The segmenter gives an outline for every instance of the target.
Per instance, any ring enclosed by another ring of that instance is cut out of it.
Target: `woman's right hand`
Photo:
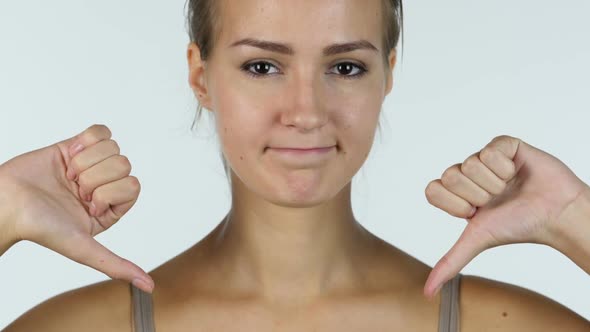
[[[152,278],[137,265],[115,254],[94,239],[94,236],[108,229],[115,223],[135,204],[141,189],[137,177],[130,176],[131,166],[129,160],[120,154],[119,146],[111,137],[111,131],[105,125],[93,125],[78,135],[46,147],[17,156],[0,165],[0,180],[12,184],[3,190],[15,190],[8,195],[13,195],[18,210],[10,228],[14,230],[17,240],[29,240],[50,249],[75,261],[93,268],[115,279],[127,280],[147,292],[151,292],[154,286]],[[84,148],[80,151],[73,151],[77,143]]]

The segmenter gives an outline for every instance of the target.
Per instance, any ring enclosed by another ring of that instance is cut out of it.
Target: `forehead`
[[[307,46],[320,47],[333,42],[366,39],[376,46],[381,48],[382,24],[382,0],[219,0],[219,7],[222,25],[220,37],[220,42],[226,46],[239,39],[248,37],[290,42],[297,48],[303,45]]]

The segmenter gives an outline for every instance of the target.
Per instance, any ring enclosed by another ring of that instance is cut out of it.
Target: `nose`
[[[301,74],[293,75],[290,84],[287,85],[287,95],[285,108],[281,115],[281,121],[284,125],[294,127],[301,131],[310,131],[325,125],[328,120],[328,116],[325,104],[325,100],[322,99],[321,83],[321,79],[310,72],[309,74]]]

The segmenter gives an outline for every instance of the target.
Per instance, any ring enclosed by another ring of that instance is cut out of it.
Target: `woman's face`
[[[312,206],[332,198],[348,183],[366,160],[372,145],[383,100],[391,88],[391,71],[395,62],[394,52],[390,54],[391,70],[387,71],[383,63],[381,0],[218,0],[222,28],[216,45],[205,66],[204,85],[205,96],[200,98],[201,104],[214,113],[223,152],[234,173],[248,189],[267,200],[283,206]],[[297,154],[280,151],[272,148],[307,148],[331,147],[328,152]],[[246,38],[281,44],[285,46],[270,46],[266,49],[235,43]],[[357,49],[328,46],[362,41]]]

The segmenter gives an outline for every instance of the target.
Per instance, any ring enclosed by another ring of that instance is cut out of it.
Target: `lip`
[[[327,147],[321,147],[307,148],[285,147],[278,148],[273,147],[269,147],[269,149],[275,150],[279,152],[303,153],[317,153],[328,152],[333,148],[336,146],[329,146]]]
[[[268,153],[273,156],[289,165],[303,167],[316,165],[327,160],[332,156],[332,152],[336,150],[336,146],[329,146],[331,147],[313,148],[306,149],[296,148],[276,148],[268,147]]]

